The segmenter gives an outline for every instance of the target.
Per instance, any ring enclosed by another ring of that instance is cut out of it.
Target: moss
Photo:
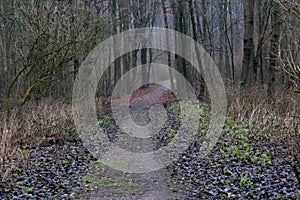
[[[143,185],[146,185],[146,181],[142,179],[138,179],[137,177],[133,177],[134,175],[129,174],[125,174],[109,168],[104,165],[99,161],[95,161],[97,162],[92,163],[92,173],[83,177],[82,180],[82,184],[91,189],[92,191],[92,188],[98,188],[101,192],[102,193],[106,193],[118,195],[126,194],[134,194],[139,193],[146,189]]]

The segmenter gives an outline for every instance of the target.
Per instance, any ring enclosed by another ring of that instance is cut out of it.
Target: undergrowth
[[[265,94],[263,89],[258,87],[253,87],[242,90],[231,88],[227,90],[228,104],[228,116],[225,128],[231,139],[228,145],[225,142],[220,150],[224,157],[229,154],[239,159],[249,159],[254,163],[258,163],[262,165],[270,164],[271,161],[268,154],[263,152],[257,152],[250,148],[252,144],[257,144],[261,146],[270,145],[274,151],[274,156],[279,156],[291,165],[300,183],[299,171],[300,161],[300,119],[299,115],[300,111],[300,95],[284,89],[279,90],[273,100],[268,99]],[[53,139],[59,139],[62,132],[73,125],[71,114],[71,105],[61,100],[49,100],[42,101],[37,104],[33,102],[29,102],[19,109],[12,109],[8,119],[5,111],[0,112],[0,130],[2,134],[0,140],[0,174],[2,178],[8,176],[15,166],[19,164],[28,157],[27,149],[32,145],[38,145],[45,141]],[[203,131],[207,126],[209,119],[204,117],[205,113],[210,109],[204,104],[200,104],[199,110],[191,113],[200,115],[200,125]],[[174,135],[176,131],[170,131],[170,138]],[[206,133],[200,130],[201,136]]]
[[[248,127],[249,134],[252,143],[262,146],[268,145],[272,149],[274,149],[274,156],[278,157],[279,156],[292,166],[292,167],[300,185],[300,119],[299,115],[300,111],[300,96],[299,94],[284,88],[278,88],[275,96],[271,99],[265,95],[265,89],[258,87],[252,86],[243,90],[238,90],[232,88],[228,90],[229,107],[228,112],[232,119],[242,122]]]
[[[15,108],[11,110],[8,118],[5,110],[0,113],[0,132],[2,133],[0,139],[0,176],[3,179],[8,176],[18,165],[26,165],[26,161],[29,156],[27,150],[32,146],[37,146],[46,141],[59,139],[59,138],[65,129],[72,126],[71,107],[62,100],[51,100],[50,99],[41,101],[37,104],[33,102],[29,102],[21,108]]]

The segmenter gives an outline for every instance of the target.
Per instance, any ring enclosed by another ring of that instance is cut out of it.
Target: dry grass
[[[59,138],[59,137],[65,129],[72,126],[71,107],[62,101],[46,99],[41,101],[37,104],[32,102],[28,103],[20,109],[12,109],[9,119],[7,121],[6,112],[0,113],[0,132],[2,133],[0,139],[0,174],[2,178],[7,177],[13,169],[21,163],[25,164],[28,157],[28,153],[26,149],[31,146],[36,146],[47,140],[54,138]]]
[[[300,119],[299,115],[300,111],[300,95],[284,89],[279,89],[273,103],[269,101],[265,94],[265,90],[259,87],[253,87],[243,91],[233,88],[228,89],[229,115],[235,119],[242,121],[248,125],[256,142],[261,141],[273,144],[279,147],[277,153],[288,161],[294,167],[294,171],[298,174],[300,163]],[[54,138],[59,138],[61,134],[65,129],[73,126],[71,115],[71,106],[62,101],[56,100],[46,99],[37,104],[32,102],[27,103],[21,110],[13,109],[9,118],[8,123],[5,123],[6,112],[0,112],[0,129],[1,133],[0,142],[0,174],[2,178],[8,176],[12,170],[27,158],[26,148],[32,145],[38,145],[45,141]],[[97,103],[98,111],[105,105]]]
[[[264,89],[259,87],[253,87],[248,88],[243,91],[231,88],[228,92],[229,106],[229,115],[238,120],[242,121],[248,125],[254,137],[254,142],[259,142],[268,143],[275,146],[275,153],[285,159],[292,166],[300,184],[299,169],[300,171],[300,102],[300,94],[288,90],[284,88],[278,88],[273,102],[269,100]]]

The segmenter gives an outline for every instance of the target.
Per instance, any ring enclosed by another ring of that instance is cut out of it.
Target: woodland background
[[[297,0],[162,0],[71,0],[65,1],[43,0],[0,0],[0,7],[0,120],[0,173],[5,177],[18,162],[27,157],[22,150],[25,146],[35,145],[50,138],[57,138],[64,129],[73,125],[71,114],[71,101],[73,84],[79,67],[89,52],[101,42],[113,35],[129,29],[145,27],[161,27],[173,29],[189,36],[201,44],[214,60],[219,68],[226,86],[229,104],[228,115],[233,119],[242,121],[250,127],[251,132],[257,139],[252,142],[267,141],[277,147],[278,155],[287,160],[292,166],[299,179],[300,121],[299,117],[300,79],[300,5]],[[99,83],[98,98],[111,95],[114,84],[129,70],[139,64],[145,64],[155,61],[168,64],[185,76],[197,90],[200,98],[207,96],[205,85],[200,75],[191,69],[189,64],[179,56],[153,49],[141,49],[129,53],[114,61]],[[150,73],[149,67],[143,74]]]

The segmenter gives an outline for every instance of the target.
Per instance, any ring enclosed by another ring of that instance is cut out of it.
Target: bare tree
[[[268,84],[268,95],[269,97],[273,97],[275,93],[275,85],[276,81],[275,70],[278,64],[277,60],[279,60],[277,58],[279,47],[280,36],[281,28],[280,9],[281,8],[274,3],[272,8],[271,23],[272,29],[271,44],[270,55],[269,68],[269,72],[268,77],[269,75]]]
[[[242,79],[242,83],[251,83],[251,82],[254,78],[256,74],[256,70],[254,70],[254,66],[253,62],[254,58],[254,40],[253,36],[254,32],[254,12],[255,0],[245,0],[244,3],[244,21],[245,25],[244,38],[244,54],[243,58]]]

